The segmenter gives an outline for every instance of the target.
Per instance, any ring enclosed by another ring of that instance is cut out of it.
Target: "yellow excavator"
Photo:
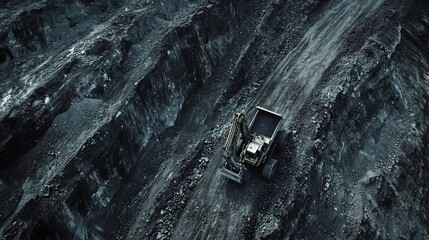
[[[225,161],[220,171],[221,175],[237,183],[242,183],[244,178],[246,164],[256,167],[263,166],[262,175],[266,180],[272,180],[279,161],[270,157],[275,149],[283,149],[286,139],[286,132],[280,129],[284,118],[279,114],[258,106],[255,114],[249,126],[243,113],[236,113],[233,118],[232,125],[223,148],[223,157]],[[238,140],[238,135],[242,136]]]

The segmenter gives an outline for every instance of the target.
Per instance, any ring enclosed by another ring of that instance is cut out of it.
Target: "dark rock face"
[[[0,235],[4,239],[312,239],[423,239],[428,237],[429,171],[429,45],[429,4],[425,1],[351,1],[343,0],[289,1],[285,0],[247,1],[164,0],[146,1],[111,0],[57,1],[3,1],[0,5]],[[217,171],[222,159],[221,149],[233,112],[244,111],[249,118],[258,104],[283,114],[288,135],[287,147],[275,157],[281,160],[278,172],[271,182],[263,181],[259,169],[249,168],[243,185],[233,184],[220,177]]]

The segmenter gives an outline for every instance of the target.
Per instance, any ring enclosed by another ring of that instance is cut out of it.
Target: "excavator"
[[[221,175],[237,183],[242,183],[246,169],[246,165],[257,167],[263,166],[262,173],[262,177],[268,180],[272,180],[279,161],[271,157],[275,149],[281,150],[285,146],[286,134],[285,130],[280,130],[284,118],[279,114],[264,108],[257,106],[255,114],[249,126],[243,113],[235,113],[232,120],[232,124],[225,143],[223,146],[223,156],[224,162],[220,170]],[[240,139],[237,137],[240,135]]]

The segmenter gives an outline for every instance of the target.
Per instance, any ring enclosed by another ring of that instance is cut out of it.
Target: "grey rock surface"
[[[429,37],[429,3],[425,0],[404,1],[368,0],[263,0],[179,0],[175,1],[157,0],[36,0],[9,0],[0,2],[0,239],[424,239],[429,238]],[[244,183],[240,185],[225,180],[218,172],[222,159],[221,151],[233,114],[240,111],[251,117],[257,104],[278,112],[285,117],[284,128],[289,132],[285,148],[274,157],[280,161],[278,171],[271,182],[262,179],[260,169],[248,168]]]

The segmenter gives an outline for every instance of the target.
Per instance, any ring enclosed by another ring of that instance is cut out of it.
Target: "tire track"
[[[346,0],[340,2],[329,11],[316,23],[308,30],[296,48],[291,51],[279,64],[263,86],[258,97],[253,101],[257,104],[267,107],[283,114],[285,118],[285,125],[289,124],[310,96],[313,90],[321,78],[324,72],[330,65],[337,56],[344,37],[360,19],[364,18],[372,14],[380,7],[384,0],[373,1],[369,0],[361,1],[352,1]]]

